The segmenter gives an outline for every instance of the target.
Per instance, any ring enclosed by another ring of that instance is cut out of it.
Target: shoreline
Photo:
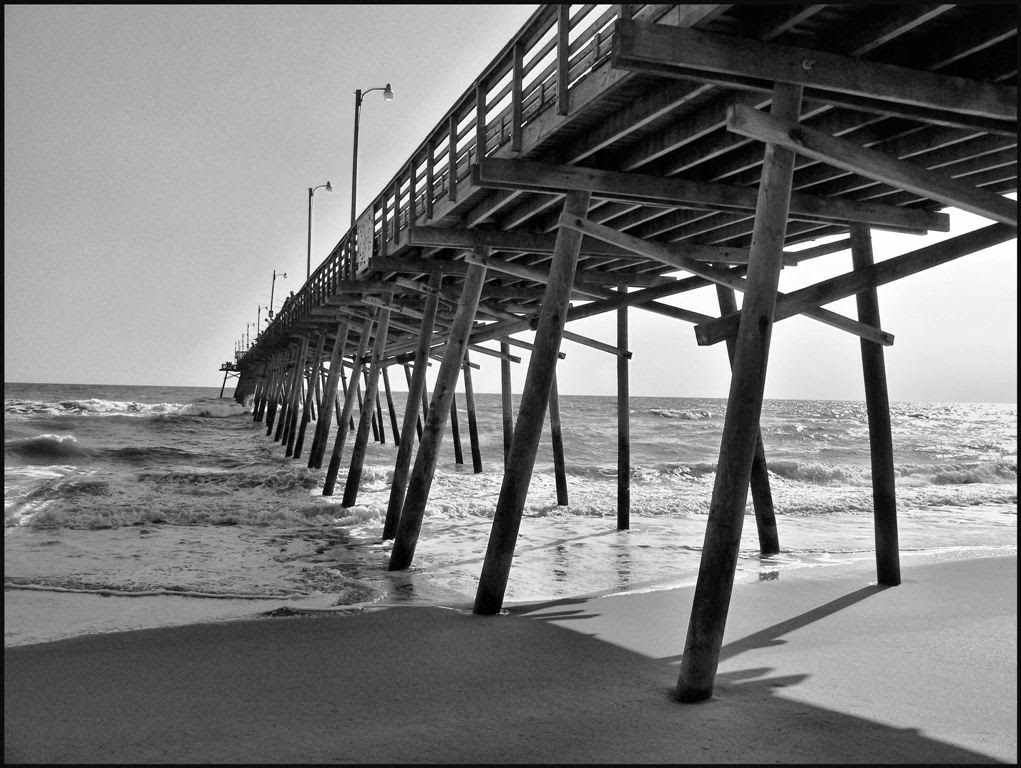
[[[5,647],[5,758],[10,762],[744,762],[1016,762],[1017,758],[1016,554],[1006,557],[918,560],[905,564],[900,587],[878,588],[871,563],[848,569],[806,569],[805,574],[735,584],[714,697],[698,705],[682,705],[671,700],[690,609],[691,586],[513,605],[496,618],[430,606],[383,606],[314,615],[250,618],[84,636],[52,642]],[[121,598],[149,602],[162,598]]]

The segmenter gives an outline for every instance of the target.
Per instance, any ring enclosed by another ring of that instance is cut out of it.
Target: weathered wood
[[[618,439],[617,526],[618,530],[628,530],[630,526],[630,421],[628,356],[618,355],[617,360],[617,415]],[[628,308],[624,306],[617,310],[617,344],[619,349],[626,349],[628,342]],[[619,289],[622,294],[627,294],[627,286],[625,285]]]
[[[372,319],[366,319],[363,324],[358,347],[353,359],[354,363],[350,379],[347,384],[343,407],[324,483],[323,496],[329,496],[333,495],[340,466],[342,454],[349,429],[353,429],[352,413],[358,398],[357,392],[361,369],[361,362],[365,356],[371,336],[373,323]]]
[[[775,307],[774,323],[802,313],[809,309],[843,299],[982,250],[1008,241],[1016,237],[1016,230],[1007,224],[993,224],[982,228],[861,268],[779,296]],[[735,332],[740,318],[739,313],[734,312],[695,326],[696,337],[700,345],[713,344],[728,338]]]
[[[570,4],[561,4],[556,7],[558,12],[557,21],[557,70],[556,81],[557,85],[556,100],[557,114],[566,116],[569,112],[569,64],[570,46],[569,42],[570,20]]]
[[[731,383],[711,504],[676,692],[677,698],[685,703],[703,700],[712,695],[733,585],[763,397],[767,361],[787,219],[787,209],[793,174],[794,154],[788,150],[766,144],[748,276],[736,344]],[[777,83],[771,110],[782,118],[798,119],[802,89]]]
[[[768,90],[774,81],[804,86],[807,98],[837,105],[868,110],[946,125],[954,125],[1008,135],[1017,133],[1017,88],[833,54],[827,52],[753,40],[748,38],[632,21],[616,21],[613,59],[617,67],[716,83],[742,89]]]
[[[595,198],[618,202],[729,212],[755,210],[755,192],[753,188],[715,182],[703,182],[679,178],[620,172],[568,165],[560,165],[520,159],[510,160],[488,158],[473,170],[473,182],[486,188],[555,192],[590,189]],[[859,221],[900,231],[922,233],[932,230],[947,231],[950,222],[947,214],[833,197],[821,197],[804,193],[792,193],[790,218],[797,220],[838,222]],[[685,244],[684,251],[689,258],[720,263],[741,263],[747,260],[747,249],[707,245]],[[588,256],[595,246],[584,243],[583,252]],[[499,233],[498,237],[510,239],[507,233]]]
[[[975,187],[965,179],[958,180],[882,153],[795,123],[791,121],[779,120],[756,110],[738,105],[730,114],[727,125],[729,131],[787,148],[808,157],[947,204],[1016,228],[1018,220],[1016,201]]]
[[[462,366],[462,377],[464,384],[467,416],[468,422],[470,448],[472,455],[473,472],[477,474],[483,471],[477,419],[471,373],[471,367],[469,363],[469,350],[465,351],[465,362]]]
[[[456,402],[456,394],[452,394],[450,400],[450,426],[455,460],[455,464],[460,465],[464,464],[463,452],[461,443]]]
[[[511,371],[509,358],[505,357],[501,362],[501,395],[504,461],[505,469],[513,434],[513,411],[511,381]],[[509,341],[501,339],[500,344],[501,352],[509,352]]]
[[[531,356],[502,485],[473,611],[479,614],[495,614],[501,609],[523,509],[547,406],[563,329],[566,322],[569,299],[581,242],[581,233],[561,226],[550,270],[550,276],[536,326],[535,349]],[[571,192],[565,197],[564,216],[581,218],[586,215],[590,198],[588,192]]]
[[[549,416],[557,500],[558,506],[567,506],[569,502],[568,486],[566,476],[566,467],[559,404],[559,399],[556,376],[554,371],[549,398]]]
[[[351,507],[355,505],[361,479],[367,446],[369,427],[374,414],[373,403],[377,402],[378,386],[382,360],[384,355],[390,315],[390,309],[380,309],[377,314],[374,345],[372,349],[369,372],[366,378],[364,398],[365,406],[362,410],[355,441],[352,448],[352,456],[342,501],[342,507]]]
[[[724,269],[717,268],[694,260],[664,248],[658,243],[646,241],[578,217],[561,215],[560,224],[586,234],[613,242],[650,258],[690,272],[718,284],[745,292],[745,280]],[[882,344],[890,345],[893,341],[892,335],[820,307],[805,310],[802,314],[821,322]]]
[[[434,387],[432,398],[427,413],[422,437],[399,520],[388,569],[401,570],[411,566],[434,473],[441,442],[458,372],[461,367],[485,276],[485,268],[473,264],[465,281],[461,304],[458,308]]]
[[[406,490],[416,432],[415,427],[417,422],[419,439],[421,435],[420,405],[425,387],[429,346],[439,302],[439,292],[435,291],[427,297],[415,357],[414,376],[406,362],[403,367],[408,378],[408,391],[400,440],[395,464],[382,536],[385,541],[394,538]],[[437,273],[430,278],[430,287],[439,288],[441,277]]]
[[[400,444],[400,434],[396,412],[393,399],[391,387],[388,374],[388,366],[384,365],[381,370],[384,386],[385,396],[387,403],[388,412],[391,424],[391,429],[395,444]]]
[[[874,529],[876,550],[877,582],[883,585],[895,586],[901,583],[895,485],[896,475],[894,464],[892,432],[883,347],[864,341],[860,342],[864,379],[866,404],[868,415],[874,511]],[[855,224],[851,226],[852,260],[855,270],[866,268],[874,264],[871,236],[867,226]],[[873,288],[857,294],[856,300],[859,317],[863,322],[879,323],[878,292]]]
[[[322,357],[326,340],[326,333],[320,333],[314,358],[314,362],[310,362],[306,397],[292,455],[294,459],[300,458],[304,440],[305,432],[310,421],[313,408],[313,400],[319,377],[319,370],[322,363]]]
[[[760,428],[757,429],[755,450],[750,473],[750,486],[757,527],[760,555],[767,556],[777,554],[780,550],[772,496],[768,475],[764,447]],[[716,288],[721,314],[737,311],[736,297],[732,289],[717,285]],[[727,348],[729,360],[732,367],[737,342],[732,338],[727,338]]]
[[[321,468],[330,429],[330,424],[335,408],[338,388],[340,383],[340,374],[343,367],[343,357],[349,331],[349,323],[345,321],[340,321],[337,326],[335,334],[334,344],[331,351],[329,372],[323,396],[324,404],[317,425],[309,458],[308,468]]]

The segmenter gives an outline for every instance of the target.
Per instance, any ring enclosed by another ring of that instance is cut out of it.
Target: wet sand
[[[1017,762],[1017,557],[905,564],[901,587],[879,588],[870,569],[815,569],[797,576],[735,585],[714,696],[703,704],[680,704],[672,699],[690,609],[691,588],[516,606],[503,615],[488,618],[445,607],[395,607],[311,615],[269,616],[100,634],[5,648],[5,761],[11,763],[334,762],[529,763],[916,763]]]

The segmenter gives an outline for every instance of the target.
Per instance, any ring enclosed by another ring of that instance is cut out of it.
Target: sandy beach
[[[478,617],[465,610],[428,607],[394,607],[312,615],[270,616],[92,635],[5,648],[5,763],[161,763],[404,762],[431,763],[918,763],[1017,762],[1017,557],[906,564],[900,588],[878,588],[869,569],[813,569],[792,577],[736,585],[713,699],[687,706],[671,700],[692,597],[688,588],[511,607],[503,616]],[[8,591],[4,614],[13,618],[31,597]]]

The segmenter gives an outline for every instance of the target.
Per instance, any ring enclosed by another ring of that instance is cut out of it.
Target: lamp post
[[[271,287],[271,291],[270,302],[268,310],[269,319],[272,320],[273,316],[273,298],[275,286],[275,282],[278,276],[277,272],[274,269],[273,274],[273,281]],[[282,279],[287,277],[286,273],[281,273],[279,275]]]
[[[331,184],[328,180],[325,184],[308,189],[309,197],[308,230],[307,272],[306,277],[307,281],[310,276],[311,250],[311,233],[312,211],[312,201],[314,192],[320,188],[324,188],[329,192],[333,190]]]
[[[363,92],[359,89],[355,91],[355,113],[353,147],[352,174],[351,213],[351,227],[354,227],[357,213],[356,208],[357,166],[360,109],[364,95],[377,90],[382,91],[384,100],[388,102],[393,100],[394,96],[391,86],[388,82],[384,87],[371,88]]]

